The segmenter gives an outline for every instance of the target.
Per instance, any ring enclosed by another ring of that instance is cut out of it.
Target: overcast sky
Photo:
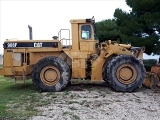
[[[33,39],[52,39],[52,35],[57,35],[59,30],[63,28],[71,29],[70,28],[70,24],[69,20],[71,19],[84,18],[90,18],[95,15],[96,22],[99,21],[106,19],[111,19],[113,18],[113,14],[116,8],[120,8],[125,11],[128,11],[132,9],[130,8],[126,5],[125,0],[31,0],[0,0],[0,54],[3,53],[3,49],[2,45],[5,39],[17,38],[19,40],[25,40],[29,39],[28,26],[29,25],[31,25],[33,30]]]

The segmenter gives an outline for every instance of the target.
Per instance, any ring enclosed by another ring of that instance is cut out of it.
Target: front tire
[[[61,59],[57,57],[51,56],[47,57],[46,57],[38,61],[34,66],[32,72],[32,80],[34,84],[39,90],[48,92],[55,91],[60,91],[64,89],[67,85],[70,80],[71,76],[71,72],[69,67],[67,63]]]
[[[103,72],[104,73],[103,76],[108,81],[112,88],[113,88],[117,91],[126,92],[131,92],[136,90],[141,87],[145,78],[145,69],[143,65],[139,60],[134,57],[130,55],[119,55],[119,56],[112,58],[112,60],[107,63],[106,64],[108,65],[104,65]]]

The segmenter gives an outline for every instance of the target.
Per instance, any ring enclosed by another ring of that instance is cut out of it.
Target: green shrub
[[[146,71],[151,71],[151,67],[157,64],[159,62],[155,59],[144,59],[143,61]]]

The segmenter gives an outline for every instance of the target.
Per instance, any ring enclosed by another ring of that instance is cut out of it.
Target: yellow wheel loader
[[[143,53],[145,49],[144,47],[133,47],[129,44],[120,44],[115,41],[107,40],[101,43],[99,41],[96,36],[95,20],[93,16],[92,18],[88,19],[74,19],[70,20],[71,26],[71,33],[72,39],[70,39],[70,30],[66,29],[62,29],[58,32],[58,36],[54,36],[52,40],[32,40],[32,33],[30,36],[30,40],[6,40],[3,45],[4,49],[3,66],[0,70],[0,75],[7,77],[12,77],[16,81],[21,80],[25,80],[31,78],[34,84],[39,90],[48,92],[53,91],[60,91],[66,88],[71,79],[83,79],[94,81],[101,81],[103,80],[110,84],[111,87],[118,91],[127,92],[131,92],[136,90],[141,87],[143,83],[146,76],[146,72],[142,61],[143,59]],[[68,38],[62,38],[62,31],[68,31]],[[30,32],[31,33],[31,26],[29,26]]]

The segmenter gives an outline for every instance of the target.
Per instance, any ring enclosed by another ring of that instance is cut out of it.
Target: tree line
[[[126,0],[126,4],[132,9],[130,12],[123,11],[122,9],[117,8],[114,13],[114,18],[112,19],[108,19],[97,22],[96,21],[97,35],[100,42],[101,42],[105,40],[112,40],[117,41],[121,43],[128,43],[132,45],[133,46],[145,46],[146,50],[145,49],[145,53],[149,55],[154,54],[160,55],[160,0]]]

